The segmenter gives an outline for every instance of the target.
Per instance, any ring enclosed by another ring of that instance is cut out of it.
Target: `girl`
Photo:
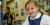
[[[46,12],[44,10],[40,9],[38,5],[35,1],[31,0],[29,1],[25,4],[25,6],[26,10],[29,15],[29,16],[26,20],[23,25],[50,25],[50,17],[46,15]]]

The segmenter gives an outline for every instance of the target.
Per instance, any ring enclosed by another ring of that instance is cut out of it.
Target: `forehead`
[[[35,4],[30,4],[32,3],[28,4],[27,4],[26,8],[31,8],[35,7]]]

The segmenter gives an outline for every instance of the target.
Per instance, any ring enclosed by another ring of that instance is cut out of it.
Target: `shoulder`
[[[50,16],[46,15],[43,15],[42,18],[46,19],[50,19]]]
[[[23,24],[24,25],[28,25],[29,24],[28,19],[28,17]]]
[[[44,22],[42,23],[46,23],[49,24],[50,22],[50,16],[46,15],[43,15],[42,18],[41,22],[42,21]]]

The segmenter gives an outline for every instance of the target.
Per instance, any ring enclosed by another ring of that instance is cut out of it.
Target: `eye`
[[[28,11],[29,11],[29,9],[25,9]]]
[[[33,9],[32,7],[31,9]]]

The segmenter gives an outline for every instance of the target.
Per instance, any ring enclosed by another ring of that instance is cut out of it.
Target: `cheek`
[[[30,11],[27,11],[28,14],[30,14]]]
[[[7,10],[6,8],[5,11]]]
[[[8,11],[6,10],[5,10],[6,12]]]
[[[33,12],[37,13],[37,9],[33,9]]]
[[[29,11],[25,11],[28,13],[29,13]]]

